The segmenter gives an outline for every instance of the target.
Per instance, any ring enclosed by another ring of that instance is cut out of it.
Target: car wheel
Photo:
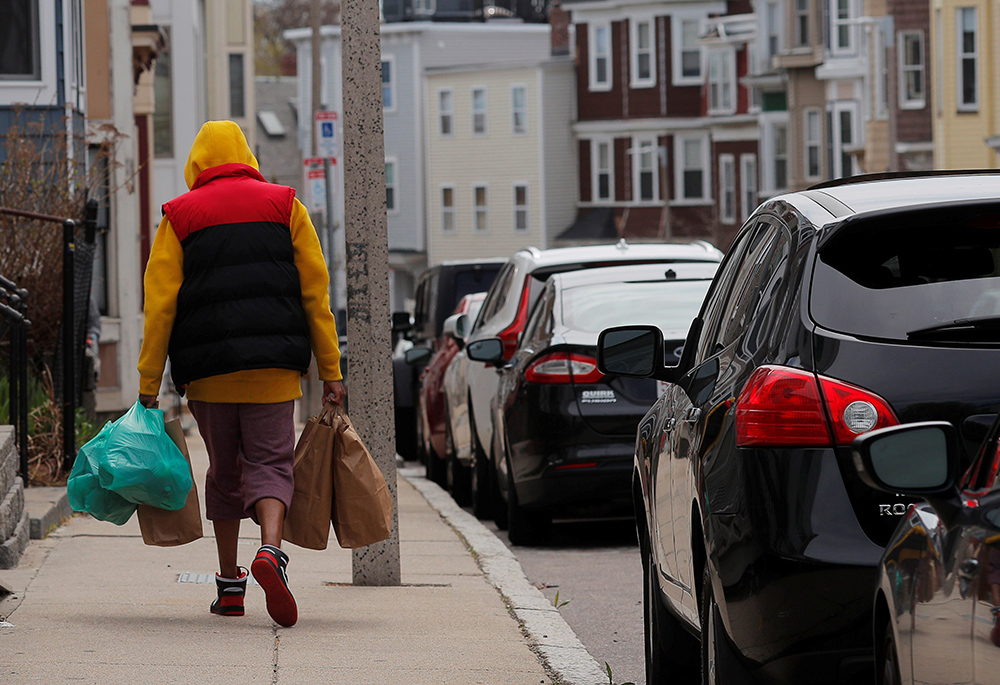
[[[516,545],[529,546],[540,544],[547,540],[551,531],[552,518],[549,512],[527,510],[519,505],[513,474],[513,470],[508,458],[507,463],[507,514],[508,536],[511,543]]]
[[[702,685],[748,685],[753,681],[733,652],[724,629],[718,604],[714,597],[714,593],[711,581],[711,571],[706,564],[702,574],[702,587],[700,612],[701,620],[701,637]]]
[[[899,668],[898,654],[896,647],[891,623],[887,623],[885,633],[883,640],[882,663],[876,672],[880,675],[879,685],[901,685],[901,678]]]
[[[645,650],[645,671],[647,684],[695,685],[699,681],[698,641],[686,631],[663,604],[655,574],[655,570],[647,542],[643,554],[643,574],[644,592],[643,603]]]
[[[426,477],[430,480],[440,485],[444,486],[446,482],[446,464],[445,460],[437,455],[432,446],[426,452]]]
[[[485,454],[479,444],[475,424],[470,412],[470,437],[473,462],[471,477],[471,494],[473,514],[479,519],[489,519],[492,514],[492,497],[489,479],[489,465]]]

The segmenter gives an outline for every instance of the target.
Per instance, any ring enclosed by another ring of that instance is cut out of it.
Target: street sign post
[[[310,213],[323,213],[327,210],[325,161],[321,156],[303,159],[304,187],[306,194],[306,206]]]
[[[334,158],[339,156],[339,147],[338,126],[339,120],[337,112],[325,110],[315,111],[316,142],[316,156]]]

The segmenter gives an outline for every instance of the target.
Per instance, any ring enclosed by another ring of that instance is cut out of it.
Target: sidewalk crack
[[[279,665],[278,661],[279,657],[280,636],[277,626],[273,626],[272,629],[274,637],[274,643],[272,661],[273,672],[272,673],[272,685],[278,685],[279,679],[279,672],[278,674]]]

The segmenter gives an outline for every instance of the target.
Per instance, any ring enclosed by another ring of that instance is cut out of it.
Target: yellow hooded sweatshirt
[[[158,395],[177,308],[177,297],[183,280],[184,252],[179,238],[165,216],[158,227],[144,276],[145,300],[145,319],[144,338],[139,358],[140,394]],[[300,279],[302,305],[307,317],[312,351],[316,359],[320,379],[329,381],[341,380],[339,347],[335,321],[331,312],[328,292],[329,276],[317,234],[305,207],[295,198],[290,221],[290,229],[295,263]],[[192,381],[185,389],[188,399],[224,403],[274,403],[292,400],[301,396],[300,374],[297,370],[276,368],[239,371]],[[237,163],[260,169],[239,126],[232,121],[211,121],[204,124],[194,141],[185,169],[185,179],[190,190],[202,172],[218,165]]]

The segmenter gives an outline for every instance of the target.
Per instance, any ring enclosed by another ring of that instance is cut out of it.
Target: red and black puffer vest
[[[244,370],[284,367],[306,373],[311,357],[308,323],[301,301],[301,286],[295,262],[290,226],[295,191],[288,187],[267,183],[258,171],[248,165],[233,163],[211,167],[200,174],[191,191],[163,205],[163,210],[184,249],[183,281],[177,297],[177,311],[168,349],[173,380],[178,389],[197,379]]]

